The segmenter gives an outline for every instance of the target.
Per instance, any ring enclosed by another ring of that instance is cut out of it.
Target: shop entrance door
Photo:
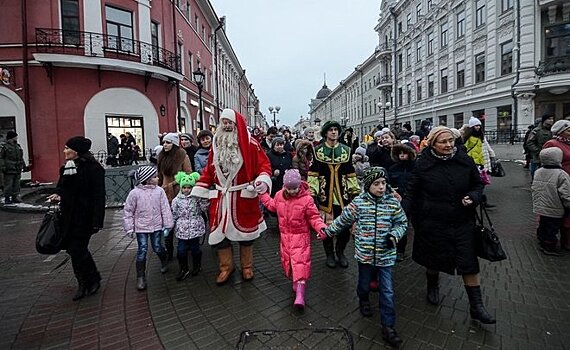
[[[137,159],[141,157],[146,158],[146,153],[145,146],[143,116],[112,116],[108,115],[106,118],[107,132],[113,134],[121,143],[120,135],[128,132],[132,134],[135,140],[136,144],[140,150]]]

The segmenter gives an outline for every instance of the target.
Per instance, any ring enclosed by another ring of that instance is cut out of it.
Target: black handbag
[[[52,207],[50,206],[43,219],[36,237],[36,249],[39,254],[56,254],[62,250],[64,237],[61,225],[62,222],[61,217],[61,213],[59,207],[57,206]]]
[[[501,163],[497,161],[491,166],[491,170],[490,175],[494,177],[504,177],[506,174],[503,168]]]
[[[475,213],[476,219],[476,224],[474,232],[476,243],[476,248],[477,256],[483,259],[493,262],[505,260],[507,257],[502,247],[489,216],[483,204],[478,207],[480,207],[479,214]],[[488,227],[485,226],[483,214],[484,214],[488,222]]]

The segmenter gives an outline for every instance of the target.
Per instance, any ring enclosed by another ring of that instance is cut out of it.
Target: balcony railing
[[[377,51],[382,52],[391,52],[393,48],[393,40],[388,40],[388,42],[384,42],[378,45],[377,47]]]
[[[539,65],[536,69],[536,75],[543,76],[561,73],[570,73],[570,56],[561,56],[559,57],[555,57],[549,58],[543,61],[540,61]]]
[[[389,86],[390,88],[392,84],[392,76],[388,75],[383,75],[385,76],[378,76],[378,78],[376,82],[376,87],[378,88],[385,87]]]
[[[117,36],[98,33],[45,28],[36,28],[36,37],[37,51],[45,53],[57,53],[88,56],[89,57],[100,57],[117,59],[138,62],[164,68],[181,74],[180,56],[176,56],[174,53],[156,45],[151,44],[128,38],[124,38]]]

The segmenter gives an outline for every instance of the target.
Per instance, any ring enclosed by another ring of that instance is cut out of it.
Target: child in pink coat
[[[298,169],[290,169],[285,172],[283,189],[277,192],[273,200],[267,193],[261,194],[260,198],[263,204],[269,211],[276,212],[278,217],[280,233],[280,250],[282,266],[286,276],[293,280],[293,291],[297,294],[293,306],[300,310],[304,310],[305,303],[304,298],[306,284],[311,274],[311,242],[310,229],[320,232],[327,226],[321,218],[312,198],[307,183],[302,181]]]

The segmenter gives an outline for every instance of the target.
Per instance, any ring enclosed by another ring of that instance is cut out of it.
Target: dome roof
[[[327,87],[326,82],[321,89],[318,92],[316,96],[316,99],[323,99],[330,95],[332,91]]]

